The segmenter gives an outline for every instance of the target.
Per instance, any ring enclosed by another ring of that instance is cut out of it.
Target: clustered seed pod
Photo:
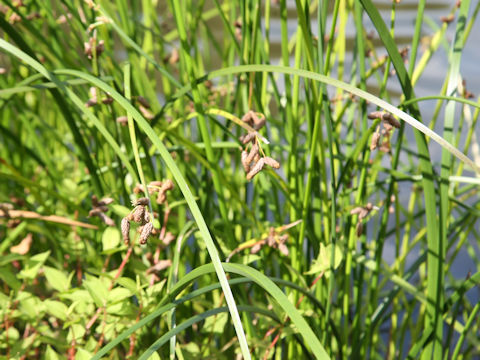
[[[127,116],[121,116],[116,118],[116,122],[117,122],[123,126],[126,126],[128,122],[128,120]]]
[[[149,120],[153,119],[154,118],[154,114],[147,109],[147,108],[140,104],[139,109],[143,116],[144,117]]]
[[[170,259],[166,259],[168,260],[160,260],[146,271],[147,274],[152,274],[152,273],[156,274],[161,271],[171,266],[172,263]]]
[[[250,249],[250,254],[255,254],[259,252],[264,245],[268,246],[275,249],[277,249],[284,255],[288,257],[289,251],[286,245],[289,235],[285,234],[280,235],[278,231],[274,227],[270,227],[269,232],[267,237],[255,243]]]
[[[140,235],[139,242],[142,245],[146,244],[148,238],[151,234],[153,229],[153,224],[154,223],[150,222],[144,225]]]
[[[121,231],[123,238],[125,244],[128,245],[130,242],[130,223],[127,217],[126,217],[122,219],[121,224]]]
[[[352,215],[358,215],[358,221],[356,225],[356,232],[357,236],[361,236],[363,232],[363,220],[369,215],[372,210],[378,210],[379,208],[375,206],[371,203],[367,203],[367,205],[363,206],[356,207],[350,211],[351,216]]]
[[[382,111],[375,111],[368,114],[368,119],[381,119],[383,127],[381,133],[383,137],[383,140],[379,148],[378,146],[380,142],[380,136],[379,129],[377,126],[376,132],[372,136],[371,144],[369,149],[373,150],[377,148],[381,151],[387,153],[391,153],[391,147],[390,140],[393,128],[400,128],[401,124],[398,120],[394,118],[392,114]]]
[[[265,117],[263,114],[257,113],[251,110],[250,110],[242,117],[242,121],[246,123],[250,126],[257,130],[261,129],[265,124],[266,122]]]
[[[103,199],[99,201],[96,195],[92,195],[91,199],[92,203],[92,208],[89,212],[89,217],[98,216],[106,225],[111,226],[115,226],[115,222],[108,216],[105,214],[108,210],[108,209],[107,205],[111,204],[114,200],[111,198],[103,198]]]
[[[255,164],[251,169],[249,173],[247,173],[246,177],[248,181],[250,180],[257,174],[262,170],[265,163],[265,161],[262,157],[260,160],[255,163]]]
[[[140,205],[148,205],[149,203],[149,199],[145,197],[144,197],[137,199],[133,201],[133,205],[137,206]]]
[[[133,214],[133,221],[137,223],[143,223],[145,216],[145,206],[141,205],[139,205],[134,209]]]
[[[163,204],[166,200],[166,196],[167,192],[173,189],[174,185],[172,180],[168,179],[163,181],[153,181],[148,184],[147,187],[149,194],[158,193],[156,201],[159,204]],[[135,193],[146,192],[141,184],[137,184],[133,190]]]
[[[93,55],[93,48],[95,47],[96,56],[98,57],[103,53],[105,49],[104,42],[105,41],[101,40],[97,43],[97,40],[95,36],[89,37],[89,41],[84,43],[84,54],[87,55],[88,59],[92,59]]]

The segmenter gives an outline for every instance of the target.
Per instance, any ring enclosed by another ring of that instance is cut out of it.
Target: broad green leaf
[[[161,359],[157,352],[155,352],[147,359],[150,360],[161,360]]]
[[[226,325],[228,321],[228,314],[226,313],[221,313],[215,316],[212,316],[206,319],[203,328],[203,330],[214,333],[219,334],[223,333]]]
[[[117,228],[113,227],[107,227],[103,233],[102,238],[102,240],[103,252],[115,249],[120,244],[121,236],[120,232]]]
[[[130,290],[122,287],[117,287],[108,292],[108,293],[107,299],[108,303],[111,303],[120,301],[124,299],[132,296],[133,294]]]
[[[58,291],[61,292],[68,290],[68,289],[70,285],[68,277],[61,271],[52,267],[44,266],[44,271],[47,281],[50,285],[53,288]]]
[[[105,305],[107,300],[108,294],[108,289],[106,285],[99,279],[88,275],[87,279],[82,283],[87,290],[97,306],[100,307]]]
[[[67,315],[68,307],[63,303],[58,301],[52,300],[48,300],[48,299],[43,302],[45,306],[47,313],[63,321],[65,321],[67,317]]]
[[[331,262],[331,256],[333,243],[326,246],[321,242],[319,253],[317,259],[315,259],[310,269],[306,274],[318,274],[324,271],[324,276],[328,278],[330,274]],[[337,269],[343,259],[343,255],[341,251],[337,245],[334,249],[335,253],[335,257],[334,262],[333,269]]]
[[[90,360],[93,354],[86,350],[81,348],[78,348],[76,353],[75,356],[75,360]]]
[[[32,321],[37,322],[43,315],[45,308],[41,300],[37,297],[30,293],[26,292],[20,292],[16,300],[18,300],[19,304],[19,308],[21,312],[25,315]]]
[[[4,281],[9,287],[16,291],[18,291],[19,290],[21,286],[21,282],[18,281],[16,277],[8,268],[4,267],[0,269],[0,279]]]
[[[71,343],[74,339],[78,341],[79,340],[83,337],[86,331],[84,325],[78,324],[72,324],[69,328],[69,333],[68,331],[67,339],[68,343]]]
[[[60,360],[60,358],[58,354],[54,351],[50,345],[47,345],[46,351],[45,354],[45,360]]]
[[[132,294],[133,294],[137,292],[137,285],[135,281],[130,278],[125,277],[121,277],[117,279],[117,283],[124,287],[132,292]]]
[[[48,251],[34,255],[29,259],[26,262],[21,272],[19,273],[18,278],[29,280],[34,279],[37,275],[40,268],[44,263],[50,254],[50,249]]]

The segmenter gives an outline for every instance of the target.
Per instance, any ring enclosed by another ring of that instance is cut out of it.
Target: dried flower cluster
[[[85,104],[86,107],[92,107],[98,104],[97,89],[94,87],[90,87],[89,91],[90,95],[90,97],[88,101]],[[107,95],[103,100],[102,98],[101,102],[106,105],[113,103],[113,99],[108,93]]]
[[[379,147],[379,150],[388,154],[391,150],[390,138],[394,127],[396,128],[400,128],[400,122],[394,118],[392,114],[382,111],[376,111],[368,114],[368,119],[382,119],[383,128],[380,132],[380,126],[378,126],[375,132],[372,136],[370,147],[372,151]],[[379,135],[383,135],[383,140],[380,146],[379,145],[381,136]]]
[[[140,236],[139,241],[141,245],[146,244],[148,237],[152,234],[153,228],[153,223],[149,212],[147,206],[149,202],[148,198],[143,197],[136,200],[132,203],[135,207],[127,216],[122,219],[121,224],[121,231],[125,245],[130,243],[130,222],[133,221],[141,225],[138,230],[140,232]]]
[[[374,206],[370,203],[367,203],[367,205],[362,207],[356,207],[350,211],[351,216],[352,215],[358,215],[358,221],[356,227],[356,232],[357,236],[361,236],[363,232],[363,221],[369,214],[373,209],[378,210],[378,207]]]
[[[97,196],[93,195],[92,196],[92,208],[89,212],[89,217],[98,216],[106,225],[111,226],[115,226],[115,222],[108,216],[104,213],[108,211],[108,209],[107,205],[111,204],[114,200],[111,198],[104,198],[101,200],[99,202]]]
[[[283,255],[287,256],[289,255],[289,251],[286,245],[289,235],[285,234],[280,235],[275,229],[274,227],[270,227],[268,236],[255,244],[250,251],[251,254],[255,254],[259,252],[263,246],[267,245],[267,246],[278,249]]]
[[[92,59],[93,57],[93,50],[95,49],[96,58],[97,57],[98,57],[104,52],[105,48],[104,44],[104,40],[100,40],[97,44],[97,40],[95,36],[91,36],[93,37],[90,37],[88,42],[84,42],[84,54],[89,58],[87,59]]]
[[[148,193],[151,194],[158,193],[156,200],[157,204],[163,204],[166,200],[166,196],[168,191],[172,190],[174,187],[173,181],[169,179],[162,181],[153,181],[147,184]],[[141,192],[145,193],[143,185],[137,184],[133,191],[137,194]]]
[[[154,114],[149,110],[150,108],[150,104],[147,99],[141,96],[137,96],[135,99],[139,104],[139,109],[142,114],[145,118],[150,120],[154,118]]]
[[[249,152],[246,147],[241,154],[241,161],[245,171],[247,173],[246,178],[249,181],[264,168],[265,164],[276,169],[280,168],[280,163],[274,159],[265,155],[261,148],[258,140],[256,131],[254,132],[250,132],[239,139],[243,144],[248,146],[248,143],[252,143]],[[259,115],[251,110],[242,117],[242,121],[246,123],[255,130],[261,129],[265,124],[265,116],[261,114]],[[261,151],[263,156],[259,155]]]

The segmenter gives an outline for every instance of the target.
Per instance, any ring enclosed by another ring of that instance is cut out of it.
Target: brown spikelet
[[[451,14],[447,16],[441,16],[440,19],[442,22],[447,24],[451,23],[454,19],[454,15],[452,14]]]
[[[379,128],[376,129],[378,130],[374,133],[373,133],[371,141],[370,148],[371,151],[375,150],[378,146],[380,138]]]
[[[104,213],[102,212],[97,215],[106,225],[111,226],[115,226],[115,222],[109,217]]]
[[[145,211],[144,214],[143,222],[146,223],[150,222],[150,215],[149,211]]]
[[[258,154],[259,150],[259,148],[257,144],[254,144],[251,149],[248,155],[245,160],[245,162],[249,164],[253,161],[255,156]]]
[[[246,178],[249,181],[257,174],[262,170],[265,163],[264,159],[262,157],[253,167],[247,175]]]
[[[162,260],[158,261],[155,265],[151,267],[147,270],[147,274],[156,273],[157,273],[171,266],[172,263],[170,259],[166,259],[168,260]]]
[[[372,112],[367,115],[368,119],[374,120],[375,119],[382,119],[382,117],[384,113],[383,111],[376,111]]]
[[[173,189],[174,185],[172,180],[168,179],[164,181],[161,187],[164,190],[169,190]]]
[[[142,223],[144,219],[145,207],[143,206],[137,206],[134,211],[133,214],[133,221],[135,221],[137,223]]]
[[[363,224],[362,222],[358,222],[356,226],[356,234],[359,238],[362,235],[363,231]]]
[[[15,253],[17,254],[24,255],[28,253],[30,249],[32,243],[32,239],[33,239],[32,233],[28,233],[26,237],[17,245],[11,247],[10,250],[11,253]]]
[[[122,126],[126,126],[128,122],[128,120],[127,116],[121,116],[116,118],[116,122],[122,125]]]
[[[279,245],[278,243],[278,248],[281,253],[286,256],[290,255],[289,254],[289,251],[287,247],[284,243],[280,243]]]
[[[145,224],[141,232],[139,240],[140,244],[142,245],[146,244],[148,238],[151,234],[153,229],[153,223],[149,222],[150,223]]]
[[[255,137],[256,133],[254,132],[249,132],[248,134],[240,138],[241,142],[244,144],[246,144],[252,141]]]
[[[147,108],[142,105],[140,105],[139,108],[140,111],[145,118],[149,120],[153,119],[154,117],[153,113],[148,110]]]
[[[148,205],[149,203],[149,199],[145,197],[141,197],[143,198],[140,198],[134,201],[134,205]],[[143,187],[142,188],[143,190]]]
[[[264,157],[264,162],[269,166],[275,169],[279,169],[280,167],[280,163],[274,159],[269,157]]]
[[[259,252],[260,251],[263,244],[263,242],[259,242],[257,243],[253,246],[252,247],[250,250],[251,255],[252,254],[255,254]]]
[[[251,126],[253,125],[253,115],[251,114],[255,114],[251,110],[244,114],[241,120]]]
[[[258,130],[262,128],[265,124],[265,117],[262,113],[260,116],[257,116],[257,114],[255,112],[251,111],[251,117],[253,121],[253,126],[255,130]]]
[[[394,127],[399,128],[400,128],[401,125],[399,121],[395,119],[395,118],[392,114],[388,113],[384,113],[382,117],[382,121],[383,119],[384,123],[387,123]]]
[[[165,201],[166,200],[166,196],[165,192],[159,192],[159,193],[156,200],[157,204],[163,204]]]
[[[162,186],[162,182],[160,181],[153,181],[149,183],[148,186],[160,187]]]
[[[126,217],[122,219],[121,224],[121,231],[123,238],[125,244],[128,245],[130,242],[130,223],[129,221]]]
[[[175,236],[170,232],[167,232],[165,236],[162,240],[163,244],[166,246],[167,246],[172,242],[175,240]]]
[[[150,108],[150,104],[147,99],[141,96],[137,96],[136,100],[143,106],[148,109]]]
[[[271,247],[273,247],[274,246],[276,242],[275,237],[276,236],[275,229],[274,227],[270,227],[269,232],[269,234],[267,238],[267,245]]]
[[[98,202],[98,206],[105,206],[110,204],[114,202],[114,199],[112,198],[106,197],[108,198],[103,198]]]
[[[248,152],[245,150],[243,150],[241,154],[241,161],[244,169],[247,174],[250,170],[250,162],[248,162]]]

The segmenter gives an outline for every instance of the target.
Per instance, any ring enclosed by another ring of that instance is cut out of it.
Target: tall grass
[[[370,0],[305,1],[151,1],[4,1],[1,5],[0,74],[0,203],[1,355],[6,358],[84,359],[231,358],[373,358],[472,359],[480,356],[478,295],[474,287],[480,283],[478,233],[479,202],[478,99],[471,99],[463,83],[461,60],[480,6],[465,0],[446,9],[444,21],[425,16],[426,1],[419,1],[407,54],[395,40],[402,3],[392,2],[387,13]],[[439,92],[418,98],[414,92],[431,62],[431,58],[448,47],[448,68],[438,70],[445,82]],[[422,117],[423,103],[436,100],[432,120]],[[459,277],[455,267],[466,259],[475,265]],[[352,46],[348,35],[348,23],[356,28]],[[402,90],[399,96],[389,91],[396,85]],[[376,30],[372,36],[364,29],[370,25]]]

